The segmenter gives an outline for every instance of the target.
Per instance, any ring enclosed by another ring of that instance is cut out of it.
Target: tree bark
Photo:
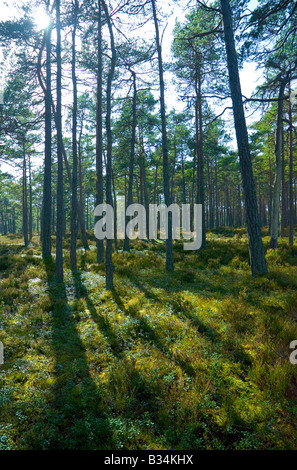
[[[98,0],[98,35],[97,40],[98,44],[97,51],[97,92],[96,115],[96,206],[102,204],[104,199],[103,176],[103,153],[102,110],[102,70],[103,66],[102,61],[102,19],[101,0]],[[103,263],[104,259],[104,241],[96,239],[97,255],[97,263]],[[95,223],[99,220],[96,216]]]
[[[201,71],[199,61],[199,56],[195,52],[196,58],[196,72],[195,87],[196,97],[195,112],[196,134],[196,142],[197,164],[197,195],[196,199],[197,203],[202,205],[202,243],[201,248],[206,248],[206,232],[205,209],[205,200],[204,177],[204,167],[203,144],[203,137],[202,114],[202,92]]]
[[[45,101],[45,148],[44,171],[43,196],[41,229],[42,252],[43,258],[47,258],[51,256],[51,219],[52,209],[51,211],[52,198],[51,194],[52,174],[51,170],[52,164],[52,156],[51,149],[52,133],[51,110],[51,102],[52,98],[51,89],[51,26],[49,26],[45,34],[46,60],[46,78]]]
[[[128,188],[128,195],[127,206],[133,204],[133,186],[134,172],[135,154],[136,136],[137,114],[137,94],[136,77],[136,73],[133,71],[131,71],[133,80],[133,96],[132,111],[133,115],[132,120],[131,145],[130,152],[129,173]],[[124,251],[130,252],[130,241],[125,231],[124,247]],[[126,225],[129,221],[130,217],[126,217]]]
[[[56,0],[56,18],[57,40],[57,115],[56,123],[57,131],[57,155],[58,165],[57,198],[57,216],[56,239],[56,278],[57,282],[63,282],[63,242],[64,220],[63,182],[63,151],[62,128],[62,74],[61,51],[61,28],[60,5],[60,0]]]
[[[163,165],[163,175],[164,193],[165,203],[168,208],[171,204],[168,157],[168,146],[167,139],[166,120],[165,97],[165,90],[163,72],[162,49],[160,39],[159,28],[155,0],[151,0],[152,5],[156,39],[156,44],[158,56],[159,79],[160,85],[160,104],[161,112],[162,134],[162,143]],[[168,212],[168,235],[166,241],[166,271],[173,271],[174,267],[172,232],[172,213]]]
[[[276,126],[275,145],[275,177],[273,190],[272,205],[271,230],[270,248],[275,250],[278,246],[279,215],[280,199],[281,186],[282,170],[282,159],[283,137],[283,117],[284,97],[285,89],[288,79],[283,79],[280,84],[278,99],[277,120]]]
[[[106,172],[106,203],[113,206],[112,189],[112,142],[111,119],[111,93],[116,61],[116,52],[113,31],[111,22],[107,6],[104,0],[101,0],[101,2],[105,15],[109,31],[112,55],[111,60],[110,68],[107,81],[106,106],[106,123],[107,145]],[[113,266],[112,259],[113,243],[112,239],[107,239],[106,242],[105,263],[106,285],[106,289],[113,289],[114,286],[113,281]]]
[[[22,143],[23,147],[23,192],[22,196],[23,216],[23,231],[24,243],[25,247],[27,247],[29,242],[28,233],[28,216],[27,185],[27,170],[26,155],[25,140],[24,138]],[[6,231],[7,233],[7,228]]]
[[[78,1],[75,0],[74,7],[74,23],[72,35],[72,73],[73,95],[73,105],[72,128],[72,150],[73,158],[72,181],[72,189],[71,212],[71,230],[70,253],[70,266],[72,271],[77,270],[77,256],[76,252],[77,244],[77,186],[78,180],[77,175],[78,167],[77,144],[77,112],[78,108],[77,93],[76,62],[76,37],[77,23],[78,5]]]
[[[293,126],[292,105],[289,99],[289,245],[293,247],[294,239],[294,211],[293,190]],[[290,88],[290,95],[291,93],[291,86]]]
[[[238,63],[233,30],[232,13],[229,0],[221,0],[224,28],[224,33],[227,57],[227,61],[234,119],[239,155],[245,206],[245,211],[249,245],[250,260],[252,275],[255,276],[267,273],[267,268],[262,240],[254,179],[249,144],[248,135],[243,105],[241,87],[239,75]]]
[[[285,175],[285,158],[284,137],[284,130],[283,128],[282,143],[282,153],[281,157],[282,159],[281,180],[281,229],[280,234],[281,238],[284,238],[285,236],[286,221],[287,217],[286,211],[287,207],[287,200],[286,202],[287,196],[286,180]]]

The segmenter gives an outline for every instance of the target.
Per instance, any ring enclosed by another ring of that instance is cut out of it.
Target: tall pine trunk
[[[43,258],[47,258],[51,256],[51,216],[52,212],[51,207],[52,202],[51,201],[52,198],[51,193],[52,175],[51,171],[52,163],[51,145],[52,137],[51,103],[52,99],[51,86],[51,25],[49,25],[48,29],[45,33],[46,61],[46,77],[45,100],[45,148],[44,171],[43,194],[41,229],[42,252]]]
[[[132,113],[132,121],[131,142],[130,153],[129,170],[128,191],[128,195],[127,206],[132,205],[133,203],[133,187],[134,171],[135,153],[136,135],[137,113],[137,96],[136,77],[136,73],[131,70],[133,82],[133,90]],[[125,232],[124,247],[124,251],[130,251],[130,241],[127,235],[126,230]],[[129,221],[131,217],[126,217],[126,226]]]
[[[58,165],[57,198],[57,215],[56,238],[56,278],[57,282],[63,282],[63,243],[64,221],[63,183],[63,152],[62,129],[62,74],[61,51],[61,28],[60,5],[60,0],[56,0],[56,17],[57,39],[57,116],[56,120],[57,134],[57,155]]]
[[[25,247],[27,247],[29,242],[28,231],[28,208],[27,187],[27,168],[26,155],[25,140],[24,138],[22,142],[23,150],[23,189],[22,193],[23,225],[23,231],[24,243]],[[6,231],[7,233],[7,228]]]
[[[29,154],[28,162],[29,180],[29,229],[28,227],[29,234],[29,238],[30,242],[32,240],[33,232],[33,207],[32,188],[32,178],[31,163],[31,159]]]
[[[206,248],[206,232],[205,209],[205,200],[204,177],[204,167],[203,144],[203,137],[202,114],[202,91],[201,72],[199,60],[199,55],[196,54],[196,65],[197,63],[196,72],[195,86],[196,98],[195,109],[196,143],[197,165],[197,190],[196,203],[202,205],[202,243],[201,248]]]
[[[101,0],[101,2],[105,15],[109,31],[112,55],[111,60],[110,68],[107,81],[106,106],[106,123],[107,145],[106,172],[106,203],[111,206],[113,206],[112,190],[112,142],[111,119],[111,93],[116,61],[116,52],[113,31],[111,22],[107,6],[104,0]],[[112,239],[107,239],[106,242],[105,263],[106,283],[106,289],[113,289],[113,265],[112,261],[113,241]]]
[[[155,0],[151,0],[152,5],[155,30],[156,43],[158,58],[159,79],[160,87],[160,103],[161,113],[162,135],[163,172],[164,196],[166,205],[168,208],[171,204],[170,185],[169,173],[168,152],[166,121],[165,96],[165,89],[163,71],[162,48],[161,46],[159,28]],[[172,213],[168,211],[168,233],[166,241],[166,271],[173,271],[174,267],[173,251],[172,228]]]
[[[262,240],[254,179],[249,144],[248,135],[243,105],[241,87],[239,75],[238,62],[235,44],[233,28],[232,13],[229,0],[221,0],[224,28],[224,35],[226,48],[228,69],[234,119],[238,148],[244,196],[246,220],[249,244],[249,251],[252,275],[254,276],[263,274],[267,272],[267,268]]]
[[[102,21],[101,0],[98,0],[98,34],[97,43],[98,41],[97,50],[97,92],[96,115],[96,206],[102,204],[104,199],[103,176],[103,154],[102,109],[102,34]],[[104,260],[104,241],[96,239],[97,255],[97,262],[101,264]],[[97,223],[99,218],[95,218]]]
[[[75,0],[74,7],[74,23],[72,35],[72,73],[73,95],[73,108],[72,131],[72,149],[73,159],[72,182],[71,218],[71,231],[70,254],[70,266],[73,271],[77,269],[77,256],[76,252],[77,244],[77,186],[78,180],[77,176],[78,166],[77,143],[77,108],[78,110],[77,94],[76,61],[76,35],[77,25],[78,3],[79,1]]]
[[[280,84],[278,99],[277,120],[276,126],[275,145],[275,177],[273,190],[272,203],[271,231],[270,248],[274,249],[278,248],[279,215],[280,199],[281,186],[282,172],[282,160],[283,138],[283,118],[284,96],[287,80],[283,79]]]
[[[289,245],[293,247],[294,229],[294,211],[293,190],[293,128],[292,105],[290,99],[289,102]],[[290,88],[290,95],[291,93],[291,86]]]

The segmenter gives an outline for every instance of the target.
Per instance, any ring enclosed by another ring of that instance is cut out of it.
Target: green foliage
[[[291,248],[282,240],[278,253],[268,250],[269,276],[251,279],[247,262],[248,248],[246,234],[242,229],[208,233],[207,249],[199,254],[184,252],[180,241],[175,246],[175,274],[164,273],[164,243],[133,242],[130,253],[114,252],[115,272],[115,290],[105,291],[104,267],[96,264],[96,249],[78,252],[81,271],[74,274],[66,270],[64,285],[53,284],[53,264],[43,265],[37,238],[33,238],[31,248],[23,249],[18,238],[2,237],[0,283],[0,340],[4,343],[5,361],[0,370],[0,449],[296,449],[295,413],[297,370],[289,361],[289,343],[297,338],[296,315],[296,246]],[[268,246],[268,237],[264,237],[264,245]]]

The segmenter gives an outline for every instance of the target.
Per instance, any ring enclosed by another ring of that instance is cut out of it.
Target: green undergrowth
[[[43,262],[38,238],[34,237],[28,249],[23,247],[21,237],[0,237],[0,340],[4,343],[5,363],[0,368],[0,449],[248,449],[296,449],[297,387],[297,367],[290,363],[290,342],[297,339],[297,246],[291,249],[283,239],[277,251],[268,250],[268,233],[263,233],[269,272],[268,276],[252,279],[250,274],[247,240],[244,229],[231,229],[208,233],[207,248],[199,253],[184,251],[182,242],[175,242],[175,269],[173,273],[165,273],[165,248],[163,242],[136,241],[131,243],[131,253],[123,253],[121,244],[113,256],[115,284],[113,292],[105,289],[104,266],[96,263],[95,239],[91,251],[78,250],[79,271],[72,273],[69,267],[69,236],[65,243],[65,282],[61,285],[55,285],[53,261]]]

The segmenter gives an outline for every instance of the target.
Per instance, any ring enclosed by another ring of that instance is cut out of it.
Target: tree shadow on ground
[[[112,292],[112,296],[114,300],[120,309],[127,315],[132,316],[138,320],[138,331],[145,335],[148,341],[158,348],[165,356],[175,362],[187,375],[192,376],[196,375],[196,373],[190,362],[176,356],[174,356],[167,346],[163,342],[160,335],[151,327],[145,318],[141,317],[138,312],[134,311],[132,312],[127,309],[124,304],[119,293],[115,288]]]
[[[48,283],[48,292],[51,303],[52,325],[52,348],[55,362],[54,375],[53,397],[50,414],[52,422],[50,431],[51,435],[49,448],[57,450],[62,449],[110,449],[111,435],[107,419],[104,412],[102,398],[91,376],[84,348],[77,329],[73,313],[67,301],[66,292],[64,283],[56,284],[54,276],[54,263],[48,259],[45,263]]]
[[[122,357],[121,350],[122,350],[122,346],[119,341],[117,336],[114,331],[109,321],[105,318],[97,313],[97,310],[88,293],[87,289],[84,284],[82,278],[80,271],[73,272],[73,277],[75,289],[75,294],[77,299],[84,298],[86,302],[87,307],[91,315],[92,320],[93,320],[101,332],[107,339],[112,349],[114,356],[119,359]]]
[[[198,315],[193,314],[193,312],[182,311],[174,306],[174,302],[170,301],[173,306],[174,313],[184,321],[187,321],[196,329],[198,333],[202,335],[221,351],[224,351],[224,356],[229,357],[231,356],[235,362],[241,362],[244,367],[249,367],[252,363],[251,357],[247,354],[242,346],[234,342],[234,338],[232,336],[232,331],[227,339],[222,338],[222,335],[215,329],[201,320]],[[146,298],[160,303],[160,299],[140,280],[131,277],[131,281],[140,291],[144,293]],[[117,299],[121,308],[123,308],[123,304],[120,299],[120,295],[117,295]],[[186,372],[189,368],[189,364],[183,364],[183,370]],[[176,292],[175,288],[173,292]]]

